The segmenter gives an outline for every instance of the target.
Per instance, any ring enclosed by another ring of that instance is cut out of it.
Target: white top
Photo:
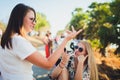
[[[0,66],[3,79],[4,80],[33,80],[33,76],[32,65],[31,63],[25,60],[25,58],[26,58],[34,52],[36,51],[35,47],[33,47],[31,43],[27,40],[21,36],[15,35],[14,35],[12,39],[12,43],[13,49],[10,50],[6,48],[4,49],[3,50],[0,45],[0,49]]]

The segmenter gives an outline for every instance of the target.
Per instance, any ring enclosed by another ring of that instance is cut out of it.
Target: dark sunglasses
[[[34,18],[29,18],[32,22],[36,22],[36,19]]]
[[[74,49],[78,49],[80,53],[81,52],[83,51],[83,48],[78,46],[74,46]]]

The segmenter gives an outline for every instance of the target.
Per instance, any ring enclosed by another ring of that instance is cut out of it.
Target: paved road
[[[42,68],[40,68],[34,65],[33,68],[34,75],[33,73],[33,75],[36,80],[49,80],[48,75],[51,71],[50,70],[46,70]]]

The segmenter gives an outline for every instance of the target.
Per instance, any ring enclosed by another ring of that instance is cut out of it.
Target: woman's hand
[[[78,61],[78,63],[84,64],[85,60],[87,59],[88,55],[84,56],[85,55],[81,55],[77,57]]]
[[[69,34],[65,37],[69,40],[72,39],[82,31],[82,29],[81,29],[78,31],[75,30],[73,26],[72,27],[72,31],[66,31],[67,34]]]
[[[82,80],[83,72],[84,67],[84,63],[88,56],[89,55],[86,56],[82,55],[78,55],[80,56],[75,56],[78,62],[77,66],[76,69],[77,67],[74,80]]]
[[[70,56],[70,55],[66,53],[68,52],[64,52],[62,55],[62,60],[61,61],[66,64],[69,60]]]
[[[51,75],[50,75],[52,79],[55,79],[56,80],[57,79],[58,80],[59,77],[59,80],[63,79],[62,80],[68,80],[68,79],[66,79],[66,78],[68,78],[68,72],[67,72],[67,69],[65,68],[65,66],[69,59],[70,57],[69,54],[67,54],[66,52],[62,53],[62,59],[61,61],[57,67],[53,69],[53,71],[52,72]],[[64,79],[65,78],[65,79]]]
[[[64,52],[62,55],[62,59],[60,63],[61,66],[64,66],[68,63],[70,56],[71,55],[67,54],[67,52]]]

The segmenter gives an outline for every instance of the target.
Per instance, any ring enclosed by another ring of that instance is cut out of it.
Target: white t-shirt
[[[33,80],[33,76],[32,65],[31,63],[25,60],[25,58],[26,58],[34,52],[36,51],[36,48],[32,46],[32,45],[29,41],[22,37],[17,35],[14,35],[12,39],[12,43],[13,49],[10,49],[12,50],[6,48],[4,49],[3,50],[0,45],[0,62],[1,71],[3,79],[4,80]]]

